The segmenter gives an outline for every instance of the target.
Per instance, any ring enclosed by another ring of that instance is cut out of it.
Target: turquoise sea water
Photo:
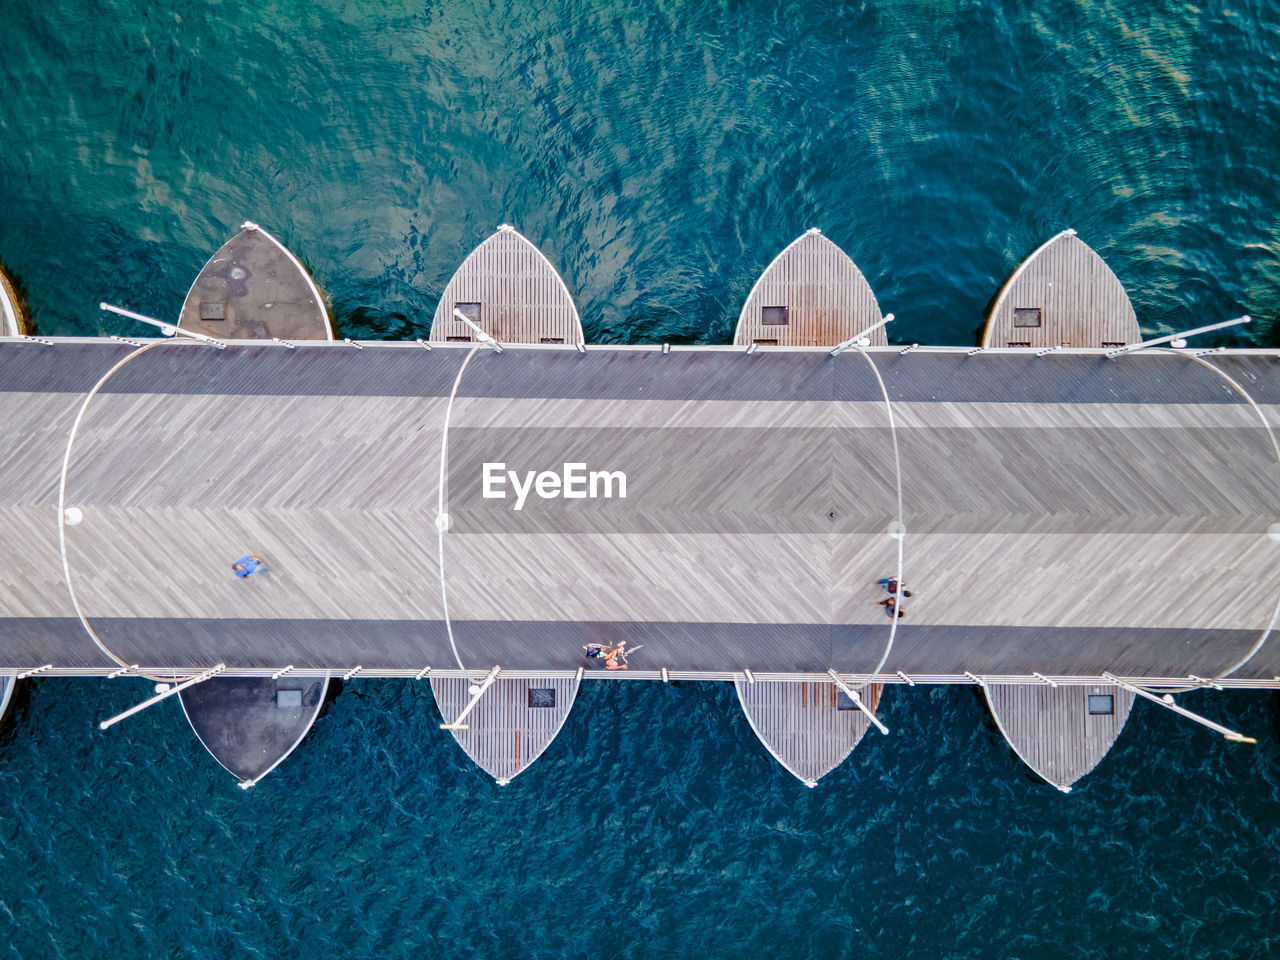
[[[651,3],[129,3],[8,0],[0,69],[0,259],[20,283],[39,333],[140,332],[95,310],[101,299],[172,317],[199,266],[246,218],[261,222],[301,257],[330,297],[340,336],[424,337],[437,297],[460,260],[500,222],[511,222],[545,250],[577,298],[589,341],[727,343],[741,302],[761,268],[800,231],[816,225],[854,257],[878,294],[896,342],[972,343],[986,306],[1009,270],[1054,231],[1073,225],[1126,282],[1145,330],[1163,333],[1250,312],[1256,322],[1207,343],[1280,345],[1280,5],[1119,2],[996,5],[943,0],[878,5]],[[1263,957],[1280,953],[1280,709],[1272,694],[1192,694],[1186,703],[1259,738],[1257,747],[1236,745],[1141,703],[1114,751],[1069,797],[1040,784],[1002,742],[972,689],[892,689],[883,702],[891,737],[870,736],[818,790],[807,790],[766,756],[725,685],[587,684],[560,738],[509,788],[494,787],[440,730],[426,684],[351,680],[292,759],[247,794],[200,749],[176,705],[154,709],[103,735],[94,722],[145,696],[141,682],[44,680],[25,683],[0,735],[0,956],[729,957]]]

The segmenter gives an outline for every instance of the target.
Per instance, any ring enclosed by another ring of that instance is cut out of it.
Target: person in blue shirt
[[[265,564],[262,558],[256,555],[248,554],[237,559],[232,565],[233,572],[235,573],[236,577],[243,580],[255,572],[261,571],[265,572]]]

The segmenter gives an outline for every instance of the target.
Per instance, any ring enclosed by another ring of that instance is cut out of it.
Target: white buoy
[[[71,526],[79,525],[83,518],[83,514],[80,508],[72,506],[65,509],[64,517],[66,525]]]
[[[1280,523],[1273,523],[1268,527],[1267,532],[1268,538],[1274,541],[1280,541]]]
[[[167,683],[161,682],[156,683],[154,688],[156,693],[162,693],[166,692],[170,689],[170,685]]]
[[[436,526],[438,531],[442,533],[448,531],[451,526],[451,517],[446,513],[440,513],[436,519]]]

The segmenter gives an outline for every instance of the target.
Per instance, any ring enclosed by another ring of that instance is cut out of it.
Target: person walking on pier
[[[905,579],[900,579],[896,576],[878,580],[877,584],[882,586],[890,595],[897,595],[900,590],[903,597],[912,597],[911,591],[905,589],[906,584]]]
[[[255,572],[261,571],[265,573],[266,569],[265,563],[261,557],[253,554],[246,554],[237,559],[232,565],[233,573],[241,580],[245,579]]]
[[[904,616],[904,612],[898,607],[896,598],[891,596],[876,603],[884,607],[887,616],[900,618]]]

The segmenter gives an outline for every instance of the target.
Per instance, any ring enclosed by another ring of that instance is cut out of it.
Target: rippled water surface
[[[0,259],[19,283],[39,333],[140,332],[95,310],[102,298],[172,317],[202,262],[248,218],[270,228],[307,264],[328,296],[342,337],[424,337],[438,296],[460,260],[500,222],[513,222],[561,269],[593,342],[726,342],[750,284],[783,244],[816,225],[856,259],[894,322],[892,341],[969,344],[1007,272],[1054,231],[1074,226],[1126,282],[1144,330],[1165,333],[1250,312],[1256,322],[1208,343],[1280,345],[1280,6],[1121,1],[1001,5],[935,0],[880,5],[647,3],[144,3],[8,0],[0,70]],[[1185,702],[1261,740],[1237,746],[1142,702],[1111,756],[1068,797],[1044,786],[1011,754],[971,689],[892,689],[883,702],[891,737],[872,735],[818,790],[806,790],[764,753],[726,685],[587,684],[561,736],[527,774],[498,789],[440,731],[426,684],[351,680],[294,758],[247,794],[202,751],[173,703],[100,734],[94,722],[147,694],[139,681],[42,680],[23,685],[0,736],[0,956],[734,957],[1263,957],[1280,953],[1280,715],[1269,693],[1192,694]]]

